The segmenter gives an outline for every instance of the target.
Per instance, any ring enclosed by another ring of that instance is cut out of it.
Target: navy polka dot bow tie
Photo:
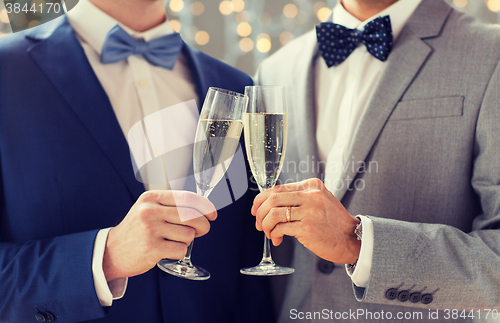
[[[370,54],[381,61],[386,61],[392,48],[393,40],[392,29],[389,16],[379,17],[368,23],[363,30],[351,29],[345,27],[331,22],[322,23],[316,27],[319,50],[328,67],[336,66],[343,62],[355,49],[359,43],[364,44]]]

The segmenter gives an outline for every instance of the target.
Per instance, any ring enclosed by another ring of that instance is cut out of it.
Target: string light
[[[183,0],[171,0],[169,6],[170,10],[172,10],[174,12],[180,12],[184,8],[184,4]]]
[[[203,46],[207,44],[209,42],[210,38],[209,34],[205,31],[198,31],[195,35],[195,41],[198,45]]]
[[[242,0],[232,0],[233,8],[234,12],[241,12],[245,7],[245,2]]]
[[[192,3],[190,8],[193,15],[198,16],[202,15],[204,13],[205,7],[203,3],[198,1],[193,3]]]
[[[316,2],[313,7],[314,13],[317,14],[317,13],[321,8],[326,7],[327,7],[327,4],[323,2]]]
[[[453,0],[453,4],[457,7],[459,8],[463,8],[467,5],[468,1],[469,0]]]
[[[317,16],[318,20],[322,22],[326,20],[330,15],[332,11],[327,7],[321,7],[317,12]]]
[[[250,52],[254,47],[254,43],[252,39],[245,37],[247,38],[242,38],[239,43],[240,50],[246,53],[246,52]]]
[[[3,24],[7,24],[9,23],[9,19],[6,9],[4,9],[0,11],[0,22],[5,23]]]
[[[28,28],[31,28],[36,26],[39,25],[40,21],[40,20],[35,19],[31,21],[30,21],[28,25]]]
[[[493,12],[499,12],[500,10],[500,0],[488,0],[487,5],[488,9]]]
[[[224,15],[230,15],[234,10],[233,3],[230,1],[225,0],[220,3],[219,8],[220,12]]]
[[[285,31],[281,33],[279,37],[280,42],[283,46],[290,42],[290,41],[294,39],[294,35],[290,32],[289,31]]]
[[[261,33],[257,38],[257,40],[256,47],[259,52],[265,53],[269,52],[272,46],[271,39],[271,38],[268,34],[264,33]]]
[[[180,32],[181,28],[181,23],[177,20],[173,19],[175,20],[170,20],[169,23],[172,28],[175,32]]]
[[[298,11],[297,7],[293,4],[288,4],[284,6],[283,10],[283,14],[288,18],[293,18],[296,16],[297,16]]]
[[[237,27],[237,31],[238,35],[242,37],[246,37],[250,35],[252,31],[252,28],[250,24],[246,22],[241,22],[243,23],[239,23]]]
[[[236,21],[239,22],[248,22],[250,20],[250,16],[248,12],[246,11],[240,11],[242,12],[238,12],[236,16]]]

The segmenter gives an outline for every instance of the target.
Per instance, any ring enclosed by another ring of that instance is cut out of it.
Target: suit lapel
[[[365,160],[394,109],[416,76],[428,57],[432,53],[432,49],[423,39],[430,38],[438,36],[452,8],[442,1],[430,0],[423,0],[421,4],[416,10],[397,39],[371,99],[364,115],[354,134],[354,141],[347,155],[351,161],[357,163]],[[358,172],[352,167],[346,167],[343,183],[352,183]],[[341,200],[349,187],[344,185],[343,189],[336,190],[335,195]]]
[[[294,119],[289,122],[294,125],[293,133],[289,132],[289,140],[293,138],[294,142],[289,145],[296,147],[299,158],[307,158],[307,172],[301,173],[302,180],[318,176],[319,170],[311,166],[315,164],[317,154],[316,133],[315,129],[316,125],[315,102],[315,82],[314,63],[318,54],[316,43],[316,35],[313,30],[305,37],[304,50],[296,58],[295,62],[289,65],[293,66],[290,80],[293,80],[293,86],[286,89],[291,92],[287,96],[289,99],[287,103],[290,114],[289,117]],[[292,151],[289,155],[290,160],[296,160]],[[295,177],[296,172],[288,174]],[[310,62],[310,64],[303,64],[303,62]],[[291,177],[295,180],[298,178]]]
[[[128,145],[106,94],[91,67],[83,50],[66,18],[63,17],[47,24],[44,29],[36,29],[25,37],[40,41],[27,50],[33,60],[48,77],[80,120],[119,174],[135,200],[144,190],[144,186],[135,179]]]

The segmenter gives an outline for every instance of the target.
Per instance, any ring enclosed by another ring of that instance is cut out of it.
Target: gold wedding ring
[[[291,222],[291,209],[292,207],[290,206],[286,208],[286,220],[287,222]]]

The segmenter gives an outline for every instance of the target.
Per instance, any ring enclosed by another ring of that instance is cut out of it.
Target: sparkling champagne
[[[287,113],[246,113],[244,118],[245,126],[244,124],[245,145],[250,166],[255,179],[260,188],[264,190],[272,187],[275,185],[281,171],[286,150],[287,134]]]
[[[233,158],[239,143],[239,140],[243,126],[243,122],[238,120],[224,120],[200,119],[198,126],[194,148],[194,159],[193,164],[195,180],[200,194],[206,197],[221,179],[229,166]]]

